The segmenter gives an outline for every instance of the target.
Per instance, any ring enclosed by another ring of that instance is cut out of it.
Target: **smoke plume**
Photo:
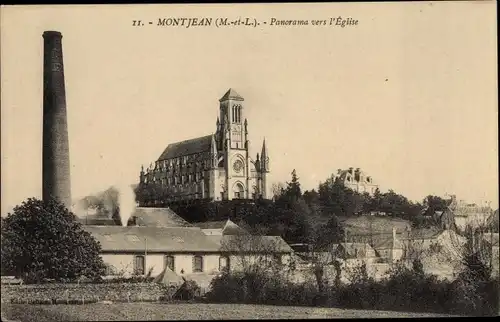
[[[130,185],[122,184],[115,187],[118,191],[118,204],[122,226],[126,226],[129,219],[134,212],[136,208],[135,194]]]
[[[115,184],[106,190],[96,194],[87,196],[74,204],[74,211],[77,216],[83,219],[88,218],[90,221],[91,219],[100,220],[112,219],[118,225],[126,226],[129,219],[135,210],[136,206],[135,198],[135,194],[132,187],[126,184]]]

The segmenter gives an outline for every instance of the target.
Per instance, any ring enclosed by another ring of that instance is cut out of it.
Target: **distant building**
[[[261,198],[268,199],[268,188],[269,156],[264,139],[262,146],[261,154],[257,153],[256,157],[252,158],[250,154],[250,142],[248,138],[248,123],[245,117],[244,99],[234,89],[229,89],[220,100],[220,115],[217,119],[215,133],[196,138],[169,144],[154,163],[145,170],[141,168],[139,188],[155,186],[159,192],[148,198],[148,203],[185,201],[202,199],[215,200],[250,199]]]
[[[493,215],[493,210],[490,206],[486,204],[482,205],[478,205],[474,203],[467,203],[463,200],[457,201],[455,196],[452,196],[449,208],[454,212],[455,223],[459,229],[464,229],[469,225],[473,227],[487,226],[489,223],[489,218]]]
[[[354,169],[352,167],[347,170],[338,169],[337,174],[335,178],[339,180],[345,187],[349,188],[354,191],[361,193],[367,192],[371,195],[373,195],[379,186],[375,184],[372,177],[368,175],[359,168]]]

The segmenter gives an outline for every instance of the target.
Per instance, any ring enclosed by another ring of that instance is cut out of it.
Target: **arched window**
[[[244,197],[244,188],[242,184],[240,183],[236,183],[234,187],[234,199],[240,199]]]

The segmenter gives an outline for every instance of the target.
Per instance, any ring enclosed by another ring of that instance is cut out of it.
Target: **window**
[[[203,259],[202,257],[197,255],[193,257],[193,272],[203,272]]]
[[[282,255],[280,254],[275,254],[274,257],[275,262],[279,263],[277,264],[282,264]]]
[[[166,255],[168,256],[165,256],[165,268],[169,268],[171,270],[175,272],[175,260],[174,256],[170,255]]]
[[[230,267],[229,262],[229,257],[225,256],[220,256],[219,261],[219,271],[229,271]]]
[[[134,271],[136,275],[144,275],[145,271],[145,260],[144,256],[140,255],[139,256],[135,256],[134,263]]]

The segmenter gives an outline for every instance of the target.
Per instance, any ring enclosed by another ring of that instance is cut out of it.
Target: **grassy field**
[[[186,304],[136,303],[116,303],[111,304],[65,305],[36,305],[10,304],[2,305],[2,320],[15,321],[62,321],[119,320],[123,321],[166,320],[249,319],[281,319],[334,318],[363,318],[406,317],[435,317],[444,315],[432,314],[359,310],[348,310],[332,308],[324,308],[277,306],[236,304],[206,304],[202,303]]]

